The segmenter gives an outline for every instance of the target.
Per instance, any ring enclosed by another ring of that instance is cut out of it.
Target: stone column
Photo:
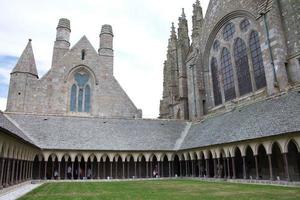
[[[191,160],[192,167],[192,171],[191,176],[194,177],[195,177],[195,169],[194,160]]]
[[[71,176],[72,181],[74,178],[74,163],[75,162],[71,161],[71,171],[72,169]]]
[[[199,158],[198,163],[198,169],[199,177],[201,177],[201,160]]]
[[[169,161],[169,177],[171,177],[171,161]]]
[[[105,180],[107,176],[106,173],[106,161],[104,161],[103,164],[103,174]]]
[[[180,159],[179,164],[180,166],[179,167],[180,177],[182,177],[182,161]]]
[[[130,161],[131,160],[127,161],[127,177],[129,180],[130,176]]]
[[[1,169],[0,174],[0,189],[4,188],[3,187],[2,183],[3,183],[4,169],[5,158],[0,158]]]
[[[236,179],[236,175],[235,162],[235,158],[234,157],[230,158],[232,159],[232,168],[233,174],[232,179]]]
[[[59,160],[58,165],[58,177],[57,177],[59,181],[61,178],[61,162]]]
[[[214,167],[214,178],[217,178],[217,163],[216,159],[213,159]]]
[[[185,169],[185,175],[187,178],[188,174],[188,162],[189,161],[185,160],[185,166],[186,164]]]
[[[84,164],[85,164],[84,177],[88,178],[87,177],[87,162],[85,160]]]
[[[115,168],[115,177],[117,180],[118,176],[118,161],[115,161],[115,165],[116,163]]]
[[[97,164],[97,179],[100,179],[100,161],[98,161]]]
[[[68,161],[65,161],[64,175],[64,176],[65,181],[68,177],[67,176],[68,165]]]
[[[221,178],[222,170],[221,172],[221,167],[220,158],[217,158],[217,177],[220,178]]]
[[[110,162],[110,176],[112,179],[113,173],[113,168],[112,170],[113,166],[113,162]]]
[[[14,183],[15,167],[15,159],[12,159],[12,172],[11,176],[10,185],[13,185]]]
[[[254,156],[255,160],[255,164],[256,174],[256,178],[258,181],[259,177],[258,166],[258,160],[257,155]]]
[[[223,158],[223,166],[224,174],[224,178],[227,178],[227,169],[226,158]]]
[[[152,161],[149,161],[150,167],[150,177],[153,178],[153,172]]]
[[[287,153],[283,153],[282,156],[283,154],[284,167],[286,179],[288,181],[292,181],[290,180],[289,169],[287,156]]]
[[[52,161],[52,165],[51,178],[53,181],[54,177],[54,169],[55,161],[56,160]]]
[[[147,162],[146,160],[146,178],[149,178],[149,165],[148,167],[149,163],[148,160]]]
[[[16,160],[16,171],[14,183],[17,184],[19,181],[19,162],[20,164],[19,160]],[[1,181],[0,183],[1,185]]]
[[[271,154],[266,155],[268,156],[269,165],[270,179],[271,180],[273,180],[273,174],[272,165],[272,161]]]
[[[157,168],[158,172],[158,173],[159,178],[161,173],[160,166],[160,161],[157,161],[158,170]]]
[[[122,179],[125,179],[125,164],[123,160],[122,163]]]
[[[81,169],[80,165],[81,161],[80,163],[78,158],[78,166],[77,179],[80,179],[80,173]]]
[[[138,174],[139,178],[142,178],[141,173],[141,168],[142,162],[140,160],[138,163]]]
[[[246,161],[245,156],[242,157],[243,161],[243,179],[246,179],[247,178],[246,169]]]
[[[38,161],[38,179],[41,179],[41,161]]]
[[[164,161],[159,162],[161,163],[161,177],[164,177]]]
[[[5,187],[9,186],[10,171],[11,159],[9,158],[7,158],[7,163],[6,176]]]
[[[137,163],[138,162],[134,161],[134,177],[137,178]]]
[[[231,178],[230,173],[230,158],[228,158],[230,157],[226,158],[227,162],[227,172],[228,170],[227,176],[228,174],[227,178],[230,179]]]
[[[209,163],[209,159],[205,159],[206,165],[206,177],[208,177],[209,179],[210,175],[210,170]]]
[[[33,175],[33,161],[31,161],[30,164],[31,165],[30,168],[30,178],[32,181]]]
[[[46,181],[47,177],[47,161],[45,161],[44,175],[44,178]]]

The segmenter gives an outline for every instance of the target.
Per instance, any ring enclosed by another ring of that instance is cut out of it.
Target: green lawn
[[[29,193],[19,200],[82,200],[90,199],[89,200],[107,199],[134,200],[150,199],[155,200],[161,199],[164,200],[172,199],[170,200],[193,200],[197,199],[206,200],[226,200],[230,199],[239,200],[273,200],[300,199],[300,188],[262,185],[239,184],[229,183],[216,183],[194,180],[157,180],[153,181],[139,181],[117,182],[99,182],[47,183]]]

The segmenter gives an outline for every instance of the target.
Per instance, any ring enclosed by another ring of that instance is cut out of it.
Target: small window
[[[217,40],[216,39],[213,45],[213,50],[217,52],[218,51],[220,46],[220,42]]]
[[[224,40],[228,41],[233,38],[233,36],[235,32],[235,27],[233,23],[231,22],[230,22],[224,27],[223,32],[223,36]]]
[[[240,27],[241,31],[246,32],[248,31],[250,24],[249,20],[247,19],[243,19],[240,24]]]
[[[85,50],[82,50],[81,53],[81,59],[84,60],[85,60],[86,53]]]

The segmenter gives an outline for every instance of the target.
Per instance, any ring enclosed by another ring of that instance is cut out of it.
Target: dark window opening
[[[84,60],[85,60],[86,53],[85,50],[82,50],[81,53],[81,59]]]

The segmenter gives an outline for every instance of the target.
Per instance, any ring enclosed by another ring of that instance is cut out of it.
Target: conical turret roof
[[[17,63],[12,72],[13,73],[20,72],[24,73],[28,73],[38,77],[38,75],[35,61],[32,47],[31,43],[31,39],[29,39],[28,43],[22,54],[19,59]]]

